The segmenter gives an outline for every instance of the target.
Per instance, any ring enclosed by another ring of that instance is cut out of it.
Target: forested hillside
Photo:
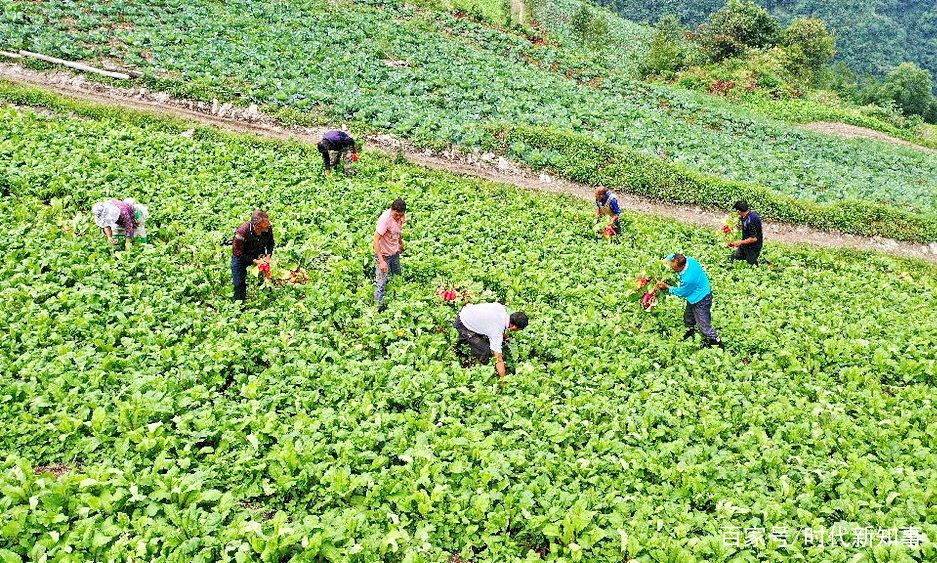
[[[930,0],[757,0],[785,22],[799,16],[817,17],[827,22],[836,34],[839,56],[857,71],[883,75],[903,61],[913,61],[937,74],[937,4]],[[666,14],[677,15],[685,24],[698,24],[725,4],[724,0],[664,0],[653,2],[641,0],[598,0],[597,3],[614,9],[628,19],[641,22],[654,22]]]

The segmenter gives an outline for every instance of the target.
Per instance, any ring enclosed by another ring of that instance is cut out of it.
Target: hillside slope
[[[531,125],[575,134],[573,145],[620,147],[710,176],[746,182],[807,203],[863,202],[863,211],[846,213],[855,225],[876,224],[881,202],[924,219],[908,234],[890,232],[890,211],[883,230],[870,233],[931,242],[937,238],[937,156],[873,141],[838,139],[811,133],[703,95],[634,81],[628,66],[640,55],[641,30],[623,27],[611,51],[573,49],[538,37],[499,30],[460,17],[388,1],[335,3],[318,0],[285,3],[242,0],[221,4],[204,0],[191,1],[38,3],[14,0],[0,29],[2,43],[75,58],[119,62],[146,72],[145,84],[206,100],[218,98],[244,104],[259,103],[292,120],[351,124],[360,129],[392,132],[427,146],[498,147],[498,130],[506,126]],[[557,159],[552,154],[528,143],[506,148],[536,167]],[[783,199],[768,215],[777,219],[799,221],[813,213],[814,207],[796,208]],[[832,228],[853,228],[835,212],[820,222]],[[727,205],[724,199],[691,201],[705,205]],[[618,178],[615,187],[629,189],[630,178]],[[626,63],[615,63],[609,52]]]

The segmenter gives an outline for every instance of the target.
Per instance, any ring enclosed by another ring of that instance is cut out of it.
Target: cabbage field
[[[574,198],[537,194],[401,164],[380,153],[364,152],[356,176],[324,176],[315,147],[216,132],[191,125],[19,91],[18,105],[0,104],[0,211],[5,229],[0,282],[0,397],[0,560],[6,561],[582,561],[934,561],[937,487],[934,386],[937,367],[937,268],[875,254],[768,245],[764,269],[728,264],[721,234],[644,216],[628,216],[624,244],[610,244],[594,236],[592,204]],[[724,351],[682,341],[680,300],[667,298],[649,314],[627,298],[635,276],[676,250],[703,262],[715,287],[714,321],[727,345]],[[500,385],[491,367],[463,367],[453,352],[455,308],[435,294],[440,287],[458,287],[530,314],[530,327],[511,338],[508,378]],[[311,279],[304,285],[250,290],[245,307],[230,303],[229,248],[219,244],[258,205],[271,213],[281,260],[303,266]],[[404,275],[390,284],[387,312],[376,314],[366,266],[376,216],[397,196],[409,204]],[[111,196],[133,197],[149,206],[151,243],[113,252],[90,219],[92,203]]]
[[[13,0],[5,5],[0,27],[0,48],[26,48],[67,58],[114,61],[147,72],[146,85],[204,99],[218,98],[262,105],[288,118],[334,124],[353,122],[369,129],[395,133],[423,145],[491,146],[490,126],[502,124],[548,125],[636,149],[707,174],[755,183],[805,200],[823,202],[860,200],[914,209],[937,218],[937,155],[871,140],[844,140],[803,131],[704,95],[635,81],[633,71],[646,45],[646,31],[616,23],[608,47],[576,46],[565,28],[556,25],[558,40],[500,30],[452,15],[422,9],[394,0],[369,0],[358,2],[236,0],[222,3],[204,0],[34,2],[29,0]],[[545,19],[559,23],[571,9],[565,1],[552,10],[538,9]]]

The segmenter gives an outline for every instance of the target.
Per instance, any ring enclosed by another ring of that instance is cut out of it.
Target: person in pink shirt
[[[385,309],[384,299],[386,286],[390,276],[401,274],[400,255],[404,250],[405,245],[401,235],[402,228],[406,220],[406,204],[403,200],[398,198],[392,204],[389,209],[385,210],[378,220],[372,244],[376,259],[375,276],[375,300],[378,305],[378,313]]]

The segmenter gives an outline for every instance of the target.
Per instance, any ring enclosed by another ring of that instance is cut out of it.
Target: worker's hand
[[[405,249],[405,244],[403,240],[401,238],[400,243],[400,252],[403,253]]]
[[[727,247],[732,248],[739,246],[737,241],[732,241],[728,243],[727,242]]]
[[[108,240],[109,244],[114,245],[118,244],[117,243],[116,239],[112,237],[108,237]]]
[[[381,259],[379,262],[379,268],[382,273],[387,273],[389,269],[388,265],[385,260]]]
[[[496,366],[496,370],[499,376],[503,380],[506,376],[506,369],[504,361],[502,356],[498,355]]]
[[[670,286],[666,283],[661,281],[657,283],[657,288],[660,289],[668,289]]]

